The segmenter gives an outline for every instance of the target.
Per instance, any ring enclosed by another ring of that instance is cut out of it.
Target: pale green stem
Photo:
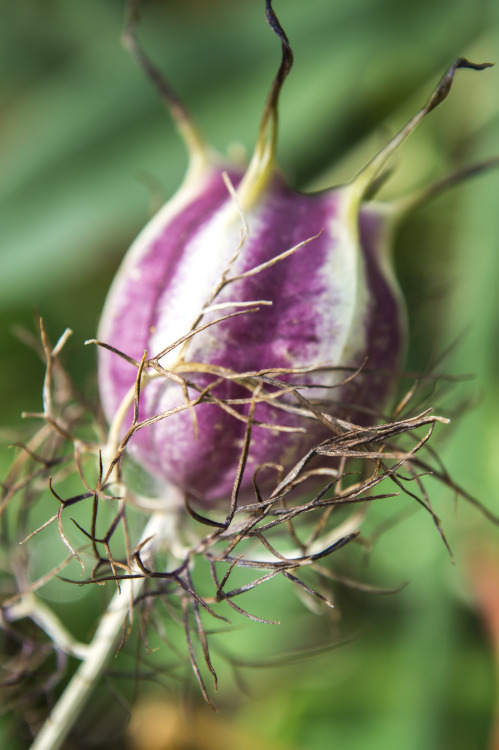
[[[56,646],[59,649],[70,655],[82,660],[87,657],[89,646],[75,640],[60,620],[51,609],[32,592],[28,592],[22,596],[20,600],[15,604],[7,608],[7,616],[9,621],[12,621],[29,617],[46,633]]]
[[[141,577],[122,582],[120,591],[116,592],[101,618],[91,643],[86,647],[84,659],[31,746],[31,750],[58,750],[77,721],[108,662],[118,646],[128,619],[132,612],[133,603],[143,587],[145,578]],[[164,544],[169,537],[175,534],[177,513],[173,511],[159,511],[152,515],[143,532],[140,543],[145,543],[141,550],[141,560],[146,566],[153,557],[159,544]]]

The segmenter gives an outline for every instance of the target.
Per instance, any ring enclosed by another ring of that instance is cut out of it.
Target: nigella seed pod
[[[255,152],[247,170],[226,163],[206,147],[182,105],[139,48],[134,31],[135,6],[132,2],[125,40],[141,64],[160,86],[188,146],[192,162],[180,191],[149,223],[131,247],[109,293],[99,327],[99,388],[105,415],[122,437],[128,432],[127,448],[131,456],[153,475],[207,504],[230,500],[243,449],[247,451],[244,475],[236,480],[240,500],[254,498],[253,479],[256,474],[263,485],[278,482],[275,467],[288,468],[340,424],[334,418],[366,425],[384,413],[401,365],[406,341],[405,310],[390,261],[391,234],[402,213],[400,206],[373,203],[366,200],[390,156],[419,122],[447,96],[457,67],[483,68],[462,58],[452,65],[423,108],[349,184],[309,196],[292,190],[274,166],[278,97],[293,60],[288,40],[267,0],[267,20],[282,42],[282,61],[267,101]],[[297,386],[311,404],[316,404],[323,419],[310,419],[311,413],[295,396]]]

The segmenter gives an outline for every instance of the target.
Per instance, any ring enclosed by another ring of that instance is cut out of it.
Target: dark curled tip
[[[150,60],[139,43],[137,36],[137,27],[140,19],[139,8],[142,0],[128,0],[125,9],[125,25],[122,35],[122,42],[124,47],[129,51],[155,87],[158,91],[167,105],[178,113],[184,113],[184,106],[180,99],[169,83],[161,72]]]
[[[266,19],[270,27],[279,38],[281,42],[282,52],[282,56],[281,63],[273,84],[269,97],[269,103],[270,107],[274,107],[276,103],[279,93],[285,79],[289,73],[293,64],[293,53],[288,38],[277,17],[272,7],[272,0],[266,0]]]
[[[281,41],[281,61],[277,72],[272,82],[266,101],[259,129],[255,150],[247,171],[238,189],[239,199],[242,206],[249,205],[265,184],[270,174],[276,149],[278,116],[278,103],[281,90],[293,64],[293,56],[289,40],[272,7],[272,0],[265,0],[265,13],[268,24]]]
[[[283,56],[283,63],[289,71],[293,62],[293,55],[289,40],[276,15],[272,7],[272,0],[266,0],[266,20],[274,32],[281,40]]]
[[[122,34],[122,43],[159,93],[178,129],[183,139],[191,158],[198,157],[204,158],[206,151],[206,145],[203,137],[197,128],[188,110],[167,79],[158,67],[153,63],[140,44],[137,35],[137,29],[140,18],[139,10],[142,0],[127,0],[125,7],[125,25]]]
[[[457,68],[468,68],[477,70],[481,70],[489,68],[494,66],[494,63],[489,63],[489,62],[477,64],[472,62],[465,58],[460,58],[456,61],[455,66]]]
[[[452,85],[456,70],[458,69],[465,68],[476,70],[483,70],[493,66],[493,63],[482,63],[480,64],[474,63],[465,58],[458,58],[448,69],[441,79],[437,87],[431,96],[425,108],[426,115],[444,101],[448,94]]]

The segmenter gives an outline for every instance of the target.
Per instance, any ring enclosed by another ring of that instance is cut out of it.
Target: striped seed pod
[[[291,189],[275,165],[278,98],[292,63],[291,47],[268,0],[267,19],[282,43],[282,61],[268,96],[253,157],[245,170],[216,155],[204,142],[182,104],[139,47],[135,34],[135,15],[131,11],[125,37],[128,46],[160,87],[190,152],[190,167],[179,191],[148,224],[130,248],[109,292],[99,328],[99,386],[105,415],[126,438],[129,454],[159,480],[169,482],[208,506],[229,500],[236,484],[240,500],[255,498],[253,480],[263,488],[277,484],[276,468],[288,469],[315,444],[342,428],[342,420],[364,426],[383,416],[393,392],[406,344],[405,308],[391,263],[392,235],[406,208],[419,200],[387,204],[373,201],[371,195],[389,158],[420,121],[447,96],[457,68],[485,68],[460,58],[447,71],[425,105],[349,184],[315,194],[304,194]]]

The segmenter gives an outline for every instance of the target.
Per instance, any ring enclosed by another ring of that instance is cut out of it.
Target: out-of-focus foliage
[[[54,339],[67,327],[73,328],[71,367],[80,384],[92,380],[95,354],[81,343],[94,335],[106,290],[127,246],[159,203],[177,188],[186,163],[185,152],[153,90],[119,45],[123,6],[121,0],[24,0],[2,4],[0,30],[0,322],[2,423],[19,426],[20,410],[39,409],[43,368],[11,333],[13,323],[32,325],[33,309],[42,314]],[[354,750],[384,748],[478,750],[485,748],[493,710],[494,669],[467,578],[467,561],[488,534],[497,543],[497,531],[460,502],[455,515],[451,494],[435,485],[434,505],[443,520],[457,559],[454,568],[429,518],[419,514],[385,534],[362,575],[375,583],[392,585],[409,578],[412,585],[390,600],[338,592],[342,637],[350,625],[360,637],[343,648],[296,665],[248,672],[253,698],[221,693],[221,706],[237,715],[240,727],[257,727],[263,738],[310,750],[334,744]],[[282,96],[279,157],[282,167],[299,188],[348,178],[422,102],[449,62],[463,54],[476,61],[499,61],[499,5],[496,0],[449,0],[402,3],[397,0],[353,0],[349,2],[282,0],[275,5],[295,51],[295,67]],[[412,331],[409,368],[420,369],[459,335],[465,334],[440,370],[477,376],[450,397],[435,393],[439,413],[455,412],[456,403],[471,397],[473,403],[457,416],[442,453],[455,479],[497,512],[499,429],[498,347],[499,227],[497,216],[498,175],[491,172],[439,199],[408,222],[400,240],[397,260],[409,301]],[[265,24],[261,0],[145,1],[140,37],[190,107],[210,141],[222,151],[237,142],[251,152],[265,95],[279,58],[278,43]],[[397,174],[385,190],[392,194],[499,152],[499,73],[494,69],[478,74],[463,70],[447,103],[426,122],[396,159]],[[337,634],[321,617],[294,613],[285,618],[275,605],[276,589],[254,603],[263,616],[287,621],[280,629],[254,623],[220,641],[234,645],[244,662],[265,653],[321,643]],[[93,598],[71,604],[81,638],[91,631]],[[16,748],[16,740],[9,735],[6,746]]]

